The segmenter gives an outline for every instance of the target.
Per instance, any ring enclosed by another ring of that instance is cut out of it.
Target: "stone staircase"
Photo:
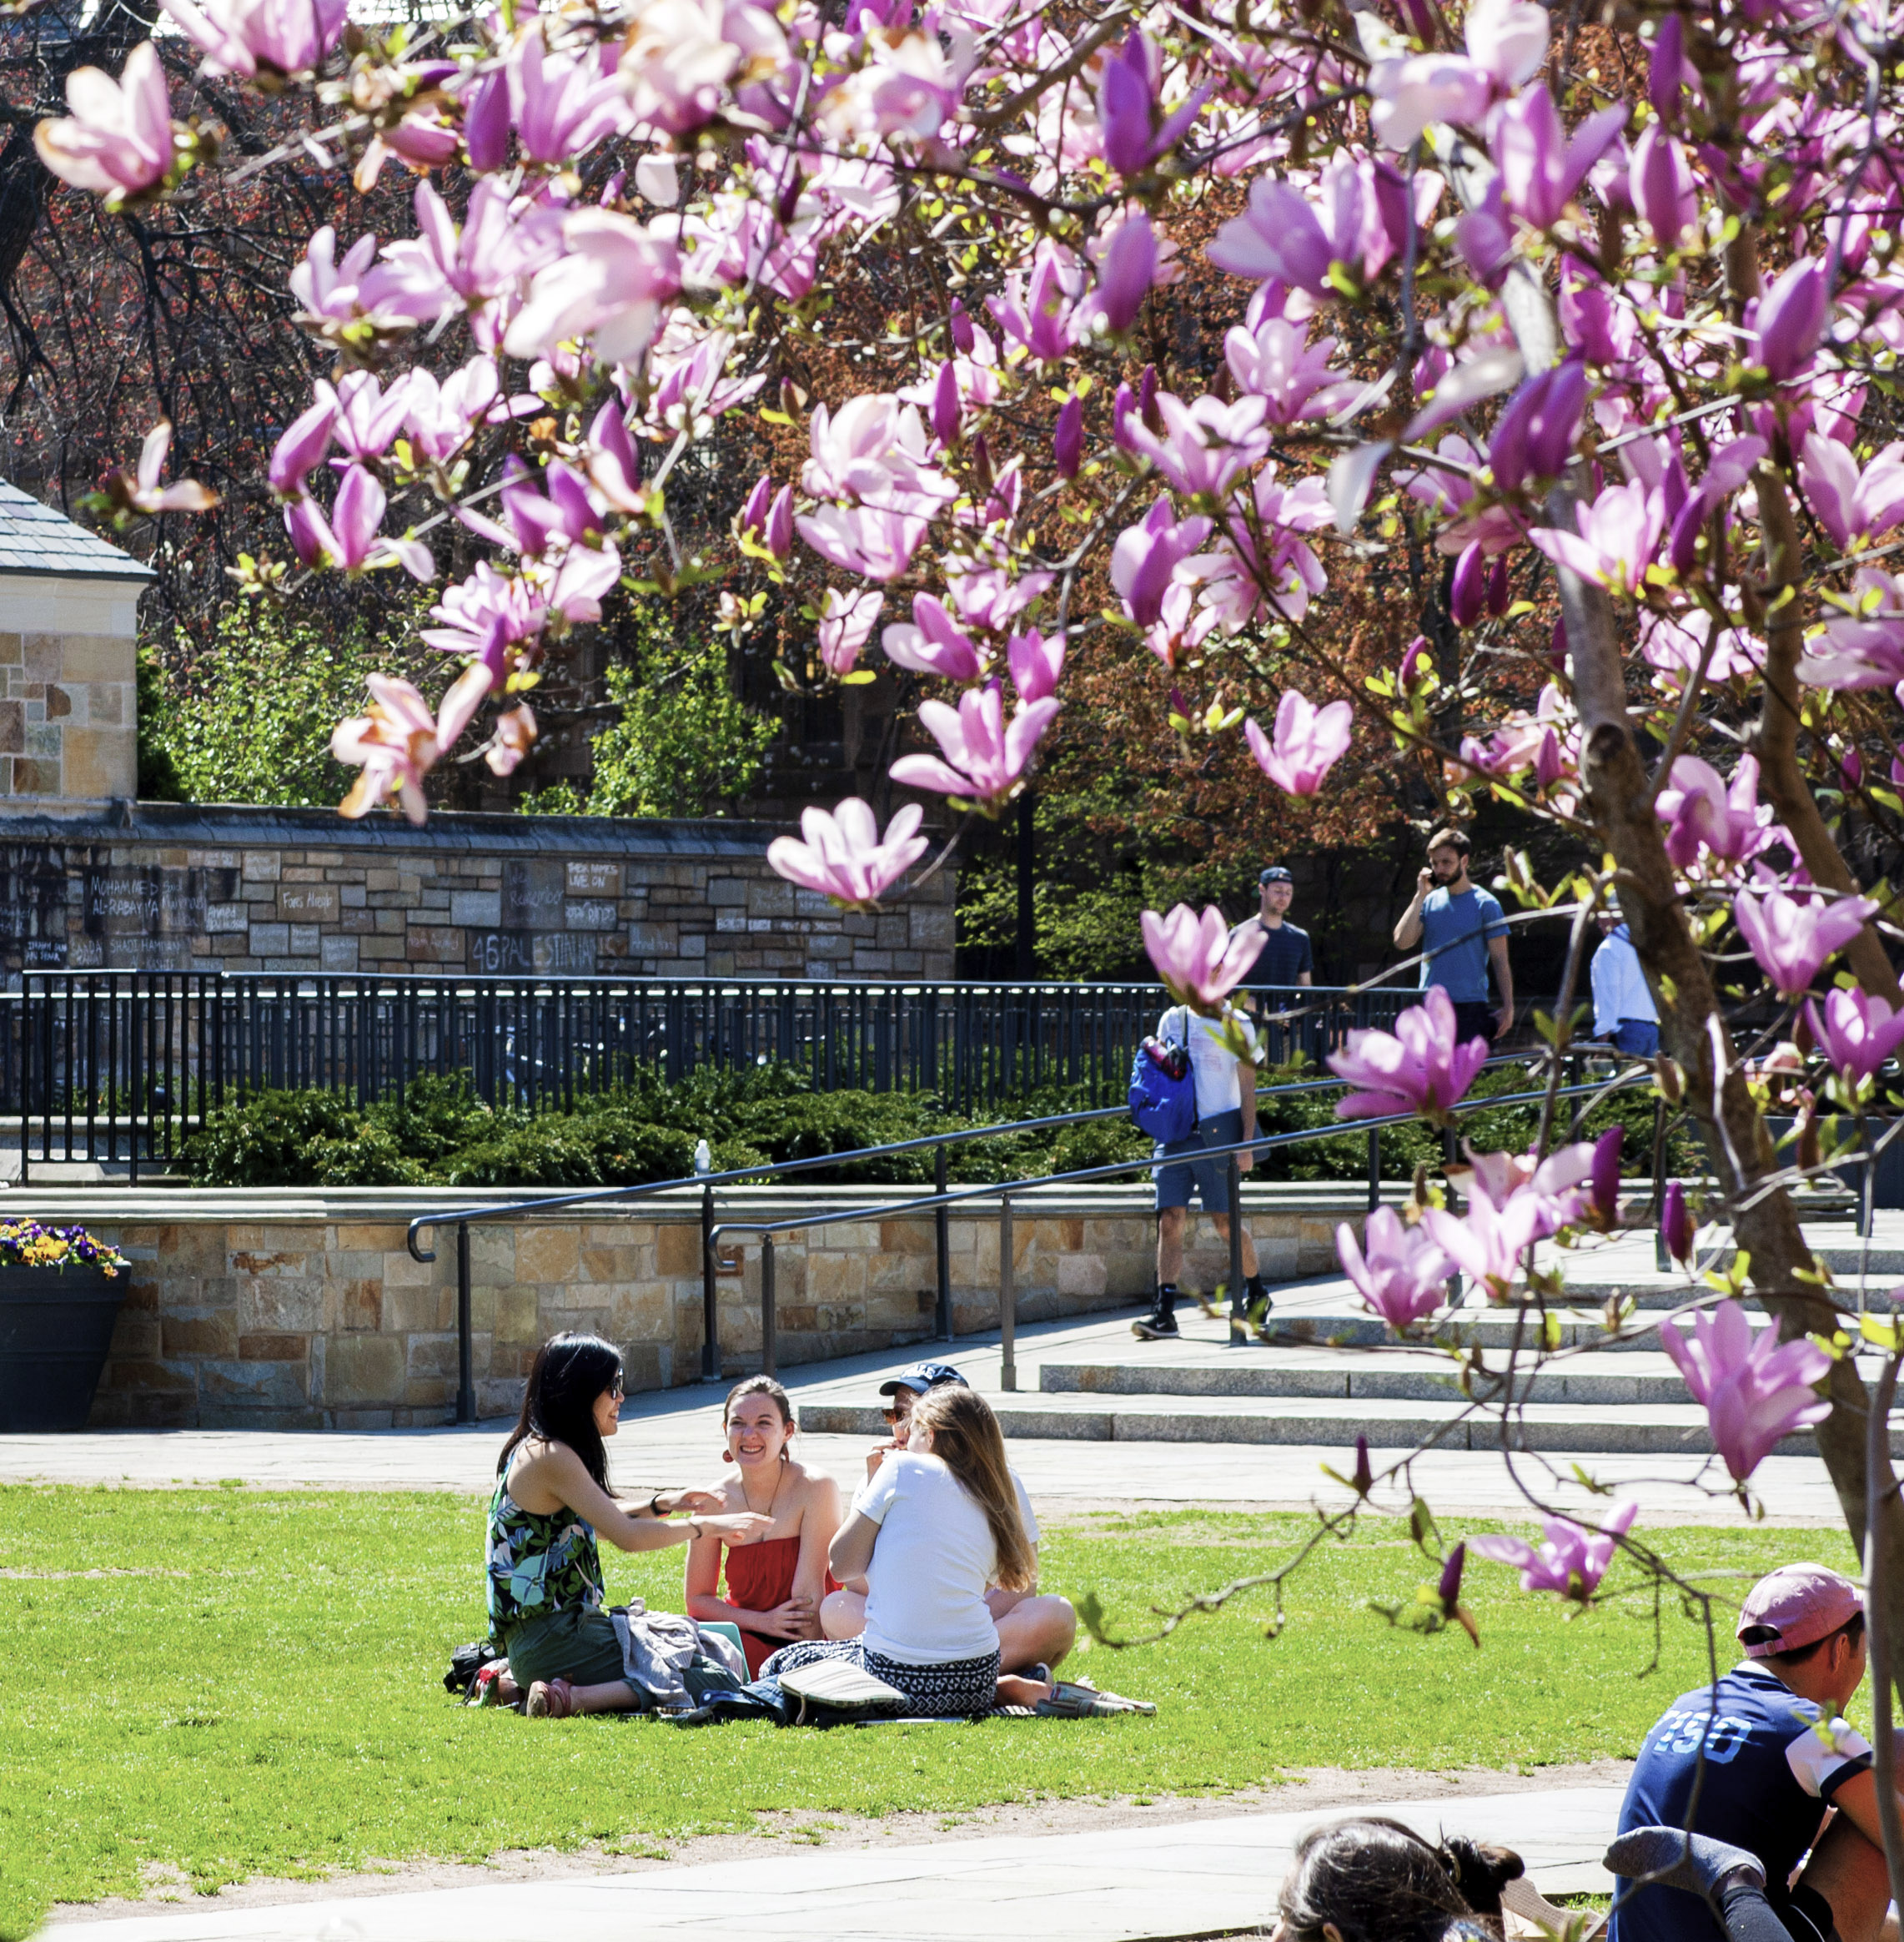
[[[1017,1389],[1002,1388],[996,1347],[925,1351],[955,1361],[994,1403],[1007,1437],[1157,1442],[1351,1446],[1363,1435],[1374,1449],[1405,1448],[1435,1439],[1444,1450],[1498,1448],[1498,1415],[1469,1414],[1447,1358],[1390,1341],[1344,1280],[1329,1276],[1279,1287],[1267,1340],[1229,1348],[1225,1326],[1188,1305],[1178,1310],[1183,1339],[1173,1344],[1138,1341],[1124,1319],[1028,1331],[1018,1345]],[[1685,1283],[1654,1268],[1650,1235],[1585,1255],[1563,1256],[1571,1305],[1555,1313],[1566,1358],[1537,1374],[1517,1377],[1515,1396],[1524,1447],[1552,1453],[1702,1456],[1712,1450],[1703,1409],[1693,1402],[1648,1319],[1685,1300]],[[1814,1237],[1842,1293],[1866,1264],[1868,1306],[1890,1308],[1889,1290],[1904,1274],[1904,1236],[1881,1235],[1866,1258],[1839,1227]],[[812,1431],[877,1436],[884,1429],[878,1396],[834,1382],[801,1391],[801,1423]],[[1450,1316],[1447,1328],[1480,1351],[1482,1371],[1500,1370],[1517,1326],[1511,1311],[1465,1305]],[[1630,1299],[1635,1306],[1618,1336],[1608,1340],[1605,1310],[1609,1299]],[[1810,1454],[1815,1440],[1805,1432],[1781,1442],[1781,1454]],[[1489,1376],[1476,1374],[1476,1395],[1488,1394]],[[1904,1455],[1904,1428],[1893,1444]],[[1756,1327],[1770,1320],[1752,1309]]]

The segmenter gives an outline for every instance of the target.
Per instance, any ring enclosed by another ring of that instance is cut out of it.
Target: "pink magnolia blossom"
[[[1633,148],[1630,174],[1634,199],[1662,253],[1675,250],[1698,219],[1698,189],[1684,148],[1657,119],[1648,123]]]
[[[332,435],[350,458],[372,461],[382,456],[404,425],[409,412],[412,375],[407,374],[395,380],[386,393],[374,374],[365,370],[346,372],[334,388],[327,380],[319,380],[312,389],[318,404],[328,403],[332,407]]]
[[[814,806],[803,810],[801,820],[804,842],[784,836],[775,839],[766,852],[769,866],[787,880],[852,908],[867,908],[900,880],[930,846],[927,838],[917,833],[923,812],[917,803],[902,806],[892,817],[882,843],[872,807],[860,798],[847,798],[830,813]]]
[[[1126,179],[1136,176],[1168,154],[1186,133],[1213,88],[1203,87],[1168,118],[1159,117],[1157,74],[1162,64],[1154,44],[1134,28],[1120,53],[1106,61],[1096,101],[1104,158],[1113,170]]]
[[[268,479],[274,492],[282,497],[296,498],[304,496],[305,479],[328,454],[338,409],[334,392],[327,396],[322,395],[288,427],[275,445],[268,468]]]
[[[1343,1051],[1329,1054],[1325,1061],[1330,1069],[1355,1089],[1336,1104],[1335,1115],[1342,1119],[1418,1112],[1439,1124],[1466,1092],[1488,1056],[1488,1042],[1480,1037],[1459,1045],[1454,1005],[1442,986],[1428,988],[1421,1004],[1400,1012],[1393,1034],[1376,1029],[1351,1030]]]
[[[540,656],[541,637],[549,619],[548,603],[526,578],[500,576],[485,561],[479,561],[469,579],[447,588],[441,601],[430,611],[438,626],[421,631],[421,639],[442,652],[470,657],[490,674],[487,687],[500,688],[517,667],[528,665]]]
[[[1665,521],[1662,500],[1640,480],[1607,487],[1590,506],[1576,508],[1577,534],[1560,529],[1538,528],[1530,534],[1532,543],[1555,563],[1618,594],[1632,594],[1642,586],[1645,570],[1656,554]]]
[[[866,506],[838,506],[826,504],[795,519],[796,528],[808,546],[824,559],[843,570],[874,581],[890,581],[907,572],[929,528],[929,519],[893,511],[878,511]]]
[[[1141,419],[1129,420],[1125,430],[1130,448],[1150,458],[1169,484],[1187,496],[1222,500],[1242,475],[1268,455],[1272,438],[1265,425],[1265,402],[1259,397],[1244,397],[1228,404],[1208,393],[1187,404],[1173,394],[1159,391],[1155,402],[1165,430],[1154,435]]]
[[[630,117],[625,97],[615,76],[602,74],[599,64],[547,52],[540,22],[533,18],[510,52],[506,70],[510,111],[525,153],[534,162],[560,166],[577,159],[598,140],[625,128]]]
[[[1200,515],[1178,523],[1170,499],[1161,496],[1141,524],[1124,530],[1113,547],[1110,567],[1111,582],[1130,617],[1140,626],[1150,627],[1161,616],[1165,592],[1171,586],[1178,564],[1193,556],[1211,532],[1211,521]]]
[[[385,538],[379,532],[388,501],[382,485],[363,465],[353,464],[343,473],[329,518],[312,499],[304,496],[285,510],[285,525],[300,560],[307,566],[329,565],[354,573],[399,563],[419,581],[434,578],[435,566],[428,548],[421,541]]]
[[[131,49],[118,78],[88,65],[71,73],[65,83],[69,117],[42,118],[35,126],[33,139],[40,158],[52,174],[77,188],[103,195],[110,209],[159,186],[173,166],[174,147],[167,85],[156,48],[148,39]]]
[[[1481,1190],[1471,1194],[1466,1214],[1459,1217],[1444,1209],[1428,1209],[1421,1222],[1443,1250],[1495,1300],[1505,1299],[1522,1269],[1525,1252],[1530,1245],[1556,1233],[1564,1223],[1561,1211],[1552,1195],[1531,1182],[1517,1186],[1498,1203]],[[1484,1040],[1472,1043],[1485,1050]]]
[[[1312,797],[1318,794],[1329,771],[1349,747],[1353,730],[1354,707],[1345,700],[1331,702],[1319,709],[1298,691],[1286,690],[1279,702],[1273,739],[1265,736],[1252,718],[1244,722],[1244,737],[1260,769],[1278,787],[1296,797]]]
[[[1539,83],[1520,95],[1499,105],[1489,119],[1489,140],[1500,172],[1505,204],[1536,229],[1551,229],[1577,194],[1590,170],[1624,129],[1629,110],[1619,103],[1589,116],[1569,141],[1545,83]]]
[[[1469,1190],[1471,1195],[1485,1199],[1498,1211],[1504,1211],[1515,1196],[1529,1191],[1548,1205],[1553,1223],[1550,1232],[1580,1222],[1593,1203],[1593,1192],[1582,1193],[1582,1185],[1592,1181],[1603,1160],[1598,1143],[1580,1142],[1559,1148],[1543,1159],[1533,1151],[1517,1155],[1500,1152],[1478,1153],[1464,1141],[1463,1149],[1469,1163]]]
[[[1066,635],[1062,630],[1047,637],[1033,628],[1010,636],[1007,643],[1007,662],[1014,687],[1022,702],[1041,701],[1055,693],[1066,659]]]
[[[387,244],[379,265],[364,278],[359,296],[366,309],[420,324],[433,323],[466,309],[479,349],[491,353],[500,348],[506,317],[513,310],[522,281],[555,260],[564,247],[561,213],[550,204],[513,197],[500,179],[485,177],[472,189],[464,222],[459,227],[445,201],[428,180],[419,184],[413,200],[419,234]],[[590,259],[580,257],[573,277],[584,278]],[[524,355],[532,355],[544,348],[537,344]]]
[[[1479,124],[1493,98],[1515,89],[1537,73],[1545,55],[1549,30],[1545,8],[1523,0],[1476,0],[1468,9],[1464,31],[1468,58],[1434,53],[1376,61],[1369,72],[1371,128],[1384,148],[1399,152],[1408,148],[1431,122]]]
[[[161,421],[145,437],[134,472],[119,474],[113,496],[130,509],[152,517],[170,511],[200,511],[211,510],[219,504],[219,496],[201,484],[188,480],[162,486],[159,482],[173,430],[169,421]]]
[[[1655,797],[1656,814],[1669,825],[1665,845],[1670,860],[1679,869],[1690,869],[1705,853],[1719,863],[1737,864],[1746,862],[1779,839],[1771,807],[1758,803],[1759,763],[1750,754],[1741,757],[1730,784],[1701,758],[1687,756],[1675,758],[1667,787]]]
[[[1683,614],[1669,616],[1646,611],[1640,616],[1640,653],[1658,674],[1658,685],[1673,692],[1681,691],[1705,660],[1707,680],[1717,684],[1757,674],[1765,664],[1764,644],[1741,629],[1723,629],[1708,659],[1705,648],[1714,624],[1711,615],[1701,608]]]
[[[943,758],[918,754],[902,757],[888,772],[895,782],[971,801],[995,815],[1020,786],[1038,741],[1062,706],[1055,697],[1019,704],[1008,725],[1004,722],[1002,690],[996,682],[965,692],[956,708],[933,698],[920,703],[918,721],[938,743]]]
[[[289,76],[307,73],[319,66],[341,38],[345,23],[346,0],[161,0],[161,5],[190,40],[206,53],[200,71],[208,75]]]
[[[351,245],[340,263],[335,257],[336,236],[333,226],[325,224],[313,234],[304,256],[289,274],[288,285],[307,318],[349,323],[361,313],[360,286],[375,257],[378,239],[368,233]]]
[[[1807,685],[1834,690],[1851,690],[1892,686],[1904,678],[1904,580],[1867,566],[1854,575],[1851,611],[1831,613],[1818,638],[1808,640],[1797,668],[1798,678]]]
[[[1321,212],[1294,187],[1265,173],[1252,181],[1246,212],[1223,223],[1204,253],[1215,267],[1241,277],[1260,280],[1274,279],[1319,300],[1337,294],[1334,276],[1359,272],[1362,264],[1363,204],[1360,178],[1352,170],[1335,179]]]
[[[483,753],[485,764],[498,777],[512,774],[535,743],[539,732],[530,705],[525,702],[498,716],[491,740]]]
[[[1814,513],[1841,549],[1874,536],[1904,521],[1904,441],[1884,447],[1861,471],[1851,453],[1839,442],[1813,431],[1805,439],[1800,478]]]
[[[1006,336],[1023,346],[1034,362],[1050,362],[1069,355],[1073,343],[1072,302],[1079,293],[1080,278],[1070,253],[1047,240],[1041,244],[1034,256],[1028,286],[1015,274],[1007,280],[1004,295],[986,299],[987,308]]]
[[[1806,1014],[1816,1041],[1836,1069],[1853,1086],[1872,1075],[1904,1045],[1904,1012],[1895,1013],[1887,1001],[1856,989],[1833,989],[1826,997],[1821,1014],[1816,999],[1806,1004]]]
[[[1329,361],[1338,348],[1337,339],[1327,336],[1313,344],[1307,343],[1307,326],[1280,316],[1263,319],[1253,332],[1232,326],[1224,340],[1226,362],[1240,392],[1263,399],[1266,422],[1281,426],[1329,415],[1351,403],[1360,390],[1344,371],[1332,367]]]
[[[1366,1255],[1349,1223],[1339,1224],[1336,1235],[1337,1254],[1345,1273],[1369,1308],[1399,1335],[1404,1335],[1445,1303],[1453,1263],[1423,1226],[1407,1226],[1392,1208],[1380,1207],[1368,1215],[1365,1236]]]
[[[1265,934],[1259,925],[1242,926],[1233,934],[1218,908],[1209,905],[1200,915],[1189,905],[1178,904],[1164,917],[1148,909],[1141,914],[1141,929],[1147,953],[1162,982],[1177,1001],[1207,1015],[1218,1015],[1229,994],[1240,984],[1261,953]]]
[[[1801,259],[1783,271],[1758,302],[1749,320],[1756,336],[1758,360],[1773,379],[1781,380],[1797,375],[1811,362],[1830,317],[1830,286],[1823,269],[1814,259]]]
[[[440,382],[433,373],[419,367],[412,370],[408,388],[405,421],[414,455],[430,463],[447,464],[460,452],[477,427],[525,410],[521,399],[507,405],[501,399],[500,375],[493,358],[480,354]]]
[[[1135,323],[1144,299],[1158,278],[1158,251],[1157,239],[1148,217],[1140,213],[1119,224],[1113,235],[1098,266],[1098,280],[1088,302],[1093,319],[1114,337],[1126,335]]]
[[[976,681],[983,671],[983,664],[971,637],[955,623],[942,602],[932,595],[922,593],[913,596],[913,622],[892,624],[884,629],[881,642],[888,658],[911,672],[942,676],[959,682]]]
[[[600,209],[583,209],[567,216],[562,223],[563,254],[536,273],[527,299],[504,335],[504,347],[511,356],[542,356],[567,337],[588,336],[598,357],[610,364],[637,363],[660,327],[663,307],[681,290],[681,264],[678,246],[625,216]]]
[[[363,772],[340,806],[340,813],[353,818],[363,816],[394,796],[409,821],[421,825],[428,814],[421,782],[449,741],[420,692],[409,682],[373,674],[367,678],[373,699],[367,715],[341,722],[332,734],[331,752],[339,762],[362,767]]]
[[[836,677],[852,672],[883,606],[884,595],[869,591],[849,594],[829,587],[825,596],[816,631],[818,650],[823,665]]]
[[[1741,1303],[1728,1300],[1710,1315],[1695,1315],[1690,1337],[1670,1323],[1660,1327],[1661,1346],[1675,1362],[1694,1398],[1706,1408],[1713,1441],[1735,1481],[1743,1483],[1784,1436],[1821,1421],[1831,1412],[1831,1404],[1813,1392],[1832,1366],[1827,1352],[1808,1340],[1778,1341],[1776,1326],[1756,1334]]]
[[[727,84],[743,65],[756,61],[769,66],[786,57],[786,37],[771,12],[766,8],[716,0],[648,0],[639,8],[620,58],[619,73],[638,120],[670,134],[684,134],[711,121],[721,110]]]
[[[1741,888],[1734,898],[1734,917],[1741,935],[1776,989],[1789,1001],[1804,994],[1827,960],[1856,936],[1865,920],[1876,913],[1879,907],[1869,899],[1851,897],[1825,903],[1798,900],[1772,888],[1761,898]]]
[[[1586,397],[1586,376],[1583,360],[1573,358],[1527,380],[1504,408],[1490,442],[1489,462],[1497,488],[1503,492],[1515,492],[1530,479],[1551,479],[1564,471],[1571,459]]]
[[[1565,1517],[1545,1520],[1545,1541],[1538,1547],[1506,1534],[1468,1539],[1470,1552],[1520,1571],[1522,1588],[1529,1592],[1547,1591],[1582,1604],[1589,1602],[1615,1556],[1618,1540],[1631,1525],[1640,1507],[1631,1500],[1618,1506],[1603,1525],[1593,1532]]]

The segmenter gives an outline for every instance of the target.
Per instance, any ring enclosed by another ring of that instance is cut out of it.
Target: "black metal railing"
[[[419,1262],[434,1262],[435,1250],[421,1245],[421,1235],[454,1225],[456,1235],[460,1376],[456,1421],[475,1421],[470,1228],[476,1223],[537,1216],[585,1205],[604,1212],[638,1211],[638,1204],[684,1188],[699,1191],[703,1296],[702,1381],[718,1381],[721,1371],[716,1280],[718,1240],[722,1232],[746,1230],[769,1237],[763,1259],[763,1338],[766,1373],[773,1372],[773,1271],[770,1236],[778,1231],[931,1211],[935,1220],[936,1328],[941,1340],[952,1340],[953,1316],[950,1280],[949,1215],[954,1203],[998,1198],[1002,1221],[1001,1313],[1012,1301],[1009,1245],[1012,1195],[1034,1189],[1104,1180],[1148,1170],[1155,1162],[1149,1156],[1063,1173],[954,1189],[947,1188],[948,1149],[970,1142],[1052,1129],[1122,1115],[1128,1107],[1119,1105],[929,1135],[865,1149],[623,1187],[600,1188],[425,1212],[411,1218],[407,1230],[408,1250]],[[935,1190],[930,1196],[840,1214],[815,1214],[769,1224],[718,1219],[716,1190],[927,1149],[936,1149]],[[1365,1140],[1367,1209],[1381,1204],[1380,1133],[1386,1128],[1418,1123],[1409,1114],[1256,1136],[1208,1153],[1229,1160],[1230,1208],[1240,1205],[1237,1155],[1321,1140],[1359,1136]],[[1465,1099],[1454,1109],[1456,1114],[1534,1104],[1546,1097],[1544,1090]],[[1257,1101],[1344,1087],[1343,1080],[1331,1078],[1258,1088]],[[1650,1082],[1651,1066],[1625,1060],[1619,1084]],[[1229,1227],[1233,1284],[1240,1275],[1241,1222],[1233,1217]],[[1569,1098],[1610,1089],[1608,1080],[1560,1087],[1556,1097]],[[1663,1102],[1655,1101],[1653,1151],[1657,1168]],[[1523,1063],[1524,1055],[1508,1054],[1489,1059],[1490,1068]]]
[[[651,1074],[676,1080],[706,1067],[731,1069],[777,1060],[806,1073],[817,1089],[937,1089],[953,1110],[967,1111],[1049,1084],[1083,1086],[1094,1101],[1121,1099],[1134,1052],[1167,1002],[1153,985],[686,979],[537,979],[103,971],[24,974],[20,992],[0,995],[0,1110],[20,1121],[23,1163],[74,1162],[164,1165],[208,1110],[264,1089],[328,1089],[363,1105],[394,1094],[423,1075],[464,1075],[485,1101],[534,1113],[572,1109],[576,1099]],[[1279,1064],[1301,1052],[1317,1062],[1353,1028],[1387,1025],[1417,994],[1400,989],[1263,988],[1253,991],[1270,1059]]]

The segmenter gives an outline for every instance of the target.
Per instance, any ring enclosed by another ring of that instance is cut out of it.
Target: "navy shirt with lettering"
[[[1821,1707],[1796,1694],[1772,1673],[1746,1662],[1710,1687],[1681,1696],[1650,1732],[1631,1774],[1619,1824],[1621,1834],[1645,1826],[1685,1827],[1703,1743],[1706,1763],[1691,1829],[1751,1851],[1765,1865],[1768,1897],[1782,1906],[1788,1877],[1813,1842],[1836,1789],[1871,1766],[1870,1744],[1839,1718],[1826,1720]],[[1724,1934],[1701,1899],[1685,1891],[1655,1885],[1641,1889],[1615,1911],[1608,1942],[1680,1942]]]

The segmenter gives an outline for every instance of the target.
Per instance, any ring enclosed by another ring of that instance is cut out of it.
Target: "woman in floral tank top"
[[[623,1676],[622,1652],[605,1604],[597,1532],[623,1551],[647,1551],[715,1534],[731,1545],[757,1538],[771,1521],[753,1514],[695,1515],[679,1523],[666,1521],[676,1512],[720,1512],[721,1498],[706,1492],[660,1492],[631,1513],[609,1492],[605,1439],[617,1433],[624,1377],[619,1351],[595,1336],[560,1335],[544,1344],[531,1370],[518,1423],[502,1450],[489,1516],[486,1571],[490,1634],[509,1658],[510,1678],[498,1685],[496,1698],[507,1703],[525,1692],[531,1717],[633,1709],[642,1701]]]

